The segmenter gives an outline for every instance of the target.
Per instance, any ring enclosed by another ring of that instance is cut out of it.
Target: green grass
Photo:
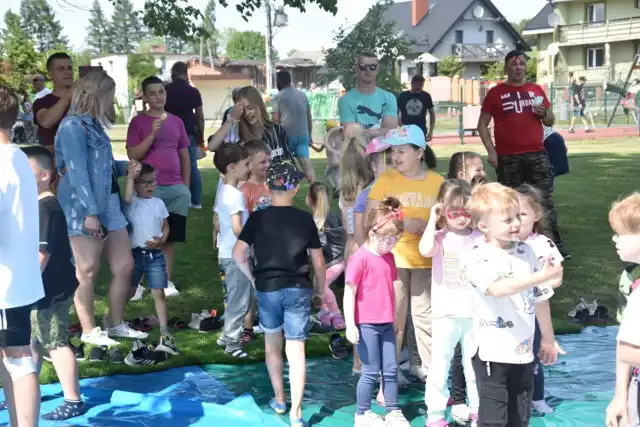
[[[607,215],[611,203],[637,189],[637,166],[640,162],[640,138],[569,142],[571,173],[558,179],[554,198],[557,208],[561,231],[573,258],[565,263],[565,281],[552,300],[555,329],[560,333],[576,332],[580,328],[564,319],[566,312],[576,304],[579,297],[597,298],[610,309],[614,309],[618,277],[622,266],[613,248]],[[211,243],[211,211],[218,175],[211,165],[211,154],[201,161],[204,186],[203,210],[191,211],[188,221],[188,242],[178,247],[174,280],[182,293],[168,302],[170,317],[176,316],[188,321],[190,313],[212,308],[221,309],[221,287],[218,279],[217,258]],[[112,365],[106,362],[93,363],[80,362],[80,375],[84,377],[109,375],[117,373],[144,372],[191,364],[200,365],[210,363],[239,363],[226,355],[214,344],[218,334],[202,334],[188,329],[174,333],[182,354],[159,366],[144,368],[131,368],[124,365]],[[104,264],[96,288],[96,318],[100,321],[107,309],[107,286],[109,278],[108,267]],[[146,292],[143,300],[128,303],[126,318],[154,314],[153,298]],[[306,343],[309,356],[328,355],[328,337],[313,337]],[[435,145],[434,149],[439,159],[438,171],[445,172],[450,154],[459,150],[461,146]],[[251,358],[242,363],[251,363],[263,360],[264,355],[262,338],[247,347]],[[112,133],[115,153],[124,153],[123,132],[117,128]],[[46,362],[41,378],[43,382],[57,381],[51,365]],[[322,177],[326,163],[323,159],[316,159],[314,163],[318,176]],[[306,187],[301,189],[297,199],[297,206],[303,207]],[[467,149],[483,152],[480,146],[466,146]],[[152,334],[152,339],[157,338],[157,331]]]

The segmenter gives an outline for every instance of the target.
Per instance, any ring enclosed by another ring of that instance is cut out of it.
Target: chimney
[[[412,27],[416,27],[428,12],[429,10],[429,0],[412,0]]]

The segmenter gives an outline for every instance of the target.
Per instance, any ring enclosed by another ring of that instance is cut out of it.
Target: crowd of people
[[[447,427],[445,413],[450,403],[453,420],[473,426],[527,426],[534,409],[542,414],[554,411],[544,400],[544,364],[553,364],[563,352],[555,339],[549,301],[562,283],[563,262],[570,257],[560,236],[552,196],[555,177],[569,171],[564,141],[553,137],[554,115],[542,87],[525,81],[526,56],[515,50],[504,59],[508,80],[490,90],[484,101],[478,126],[489,164],[496,168],[498,183],[488,182],[482,155],[467,151],[453,154],[446,179],[435,171],[436,157],[429,144],[436,120],[431,99],[422,89],[425,79],[415,76],[410,90],[396,97],[376,85],[378,59],[366,51],[355,58],[356,86],[339,100],[340,123],[326,123],[329,131],[320,146],[311,140],[311,111],[305,95],[291,87],[291,75],[280,71],[273,114],[269,117],[261,93],[251,85],[233,92],[234,103],[221,127],[206,142],[220,176],[213,210],[212,233],[225,295],[224,323],[216,344],[232,358],[246,359],[245,345],[254,339],[252,329],[256,315],[264,335],[267,370],[275,393],[268,406],[279,415],[288,412],[292,427],[303,427],[302,405],[306,378],[305,346],[314,310],[322,326],[342,331],[353,346],[353,373],[360,376],[356,390],[355,427],[409,426],[397,400],[401,387],[409,382],[399,364],[402,348],[409,349],[409,374],[425,383],[426,427]],[[148,287],[153,296],[161,334],[156,350],[174,355],[181,351],[171,331],[166,297],[179,293],[172,281],[177,245],[185,242],[188,210],[201,208],[202,184],[197,168],[198,148],[205,138],[201,95],[189,85],[187,64],[175,64],[170,85],[151,75],[138,88],[147,107],[132,117],[127,134],[128,162],[115,161],[107,130],[114,121],[114,82],[104,71],[94,71],[75,82],[70,57],[54,53],[46,63],[55,87],[32,106],[42,145],[21,148],[11,143],[11,129],[17,119],[20,101],[10,89],[0,86],[0,223],[5,234],[0,240],[0,372],[12,425],[37,426],[40,401],[38,374],[47,352],[63,387],[64,403],[43,418],[63,421],[86,412],[79,390],[77,363],[69,342],[69,312],[73,304],[81,325],[81,341],[98,347],[117,346],[119,338],[144,340],[148,335],[123,321],[127,302]],[[607,425],[638,418],[636,366],[640,366],[640,338],[632,329],[640,301],[631,280],[623,290],[628,301],[619,335],[616,395],[607,412]],[[635,194],[614,205],[609,216],[621,260],[640,264],[640,196]],[[101,327],[96,325],[93,290],[103,254],[113,276],[109,285],[109,311]],[[316,182],[308,147],[327,150],[328,163],[324,183]],[[303,180],[310,182],[305,201],[310,213],[293,206]],[[345,285],[342,309],[331,287],[343,272]],[[370,410],[377,380],[381,380],[376,401],[386,409],[384,418]],[[290,399],[285,396],[283,347],[289,367]],[[137,340],[126,363],[135,364],[141,344]],[[330,201],[337,196],[340,214],[333,214]],[[120,190],[119,177],[127,177],[124,191]],[[447,384],[452,371],[452,394]]]

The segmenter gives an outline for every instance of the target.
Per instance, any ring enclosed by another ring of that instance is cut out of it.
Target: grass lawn
[[[640,162],[640,138],[569,142],[572,173],[558,178],[555,198],[561,230],[573,259],[565,263],[565,282],[553,299],[552,306],[557,332],[575,332],[579,328],[564,319],[566,312],[576,304],[579,297],[596,298],[612,310],[615,306],[617,283],[622,264],[617,258],[611,239],[612,233],[608,226],[607,213],[613,201],[638,189],[637,184],[637,166]],[[188,322],[191,313],[213,308],[222,309],[221,287],[219,283],[216,256],[211,243],[211,211],[218,175],[213,167],[210,153],[201,163],[204,186],[203,209],[190,212],[188,223],[188,242],[178,248],[174,280],[181,292],[179,297],[168,300],[170,318],[176,316]],[[189,329],[174,333],[182,354],[159,366],[132,368],[122,365],[113,365],[106,362],[92,363],[80,362],[81,377],[108,375],[118,373],[145,372],[188,364],[233,363],[239,362],[227,356],[214,344],[218,334],[201,334]],[[107,288],[109,274],[105,264],[101,272],[96,289],[96,316],[99,323],[107,308]],[[129,303],[126,318],[154,314],[153,298],[146,292],[142,300]],[[459,150],[460,146],[434,145],[434,149],[439,159],[438,170],[444,174],[451,153]],[[328,354],[328,337],[312,337],[307,344],[308,355],[313,356]],[[264,360],[263,342],[260,338],[247,349],[251,357],[246,363]],[[119,127],[112,131],[114,152],[124,154],[124,130]],[[41,378],[43,382],[57,381],[51,364],[45,363]],[[314,163],[318,176],[322,177],[326,162],[317,158]],[[306,187],[299,192],[296,204],[302,208]],[[474,150],[483,153],[482,147],[466,145],[466,149]],[[122,347],[124,353],[128,348],[126,342]],[[153,331],[152,338],[157,338],[157,331]]]

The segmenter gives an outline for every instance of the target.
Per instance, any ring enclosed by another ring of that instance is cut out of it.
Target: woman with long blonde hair
[[[118,343],[108,337],[108,333],[95,325],[94,308],[94,286],[100,267],[103,251],[106,256],[112,275],[109,291],[110,320],[112,325],[122,325],[124,308],[129,293],[133,262],[127,228],[128,223],[122,209],[117,178],[125,174],[126,162],[116,162],[113,156],[112,147],[106,131],[115,121],[114,99],[115,83],[104,71],[94,71],[74,83],[70,113],[60,124],[55,140],[56,168],[61,177],[58,187],[58,199],[65,213],[70,241],[76,265],[76,273],[79,283],[74,300],[76,311],[82,327],[81,341],[98,346],[113,345]]]

